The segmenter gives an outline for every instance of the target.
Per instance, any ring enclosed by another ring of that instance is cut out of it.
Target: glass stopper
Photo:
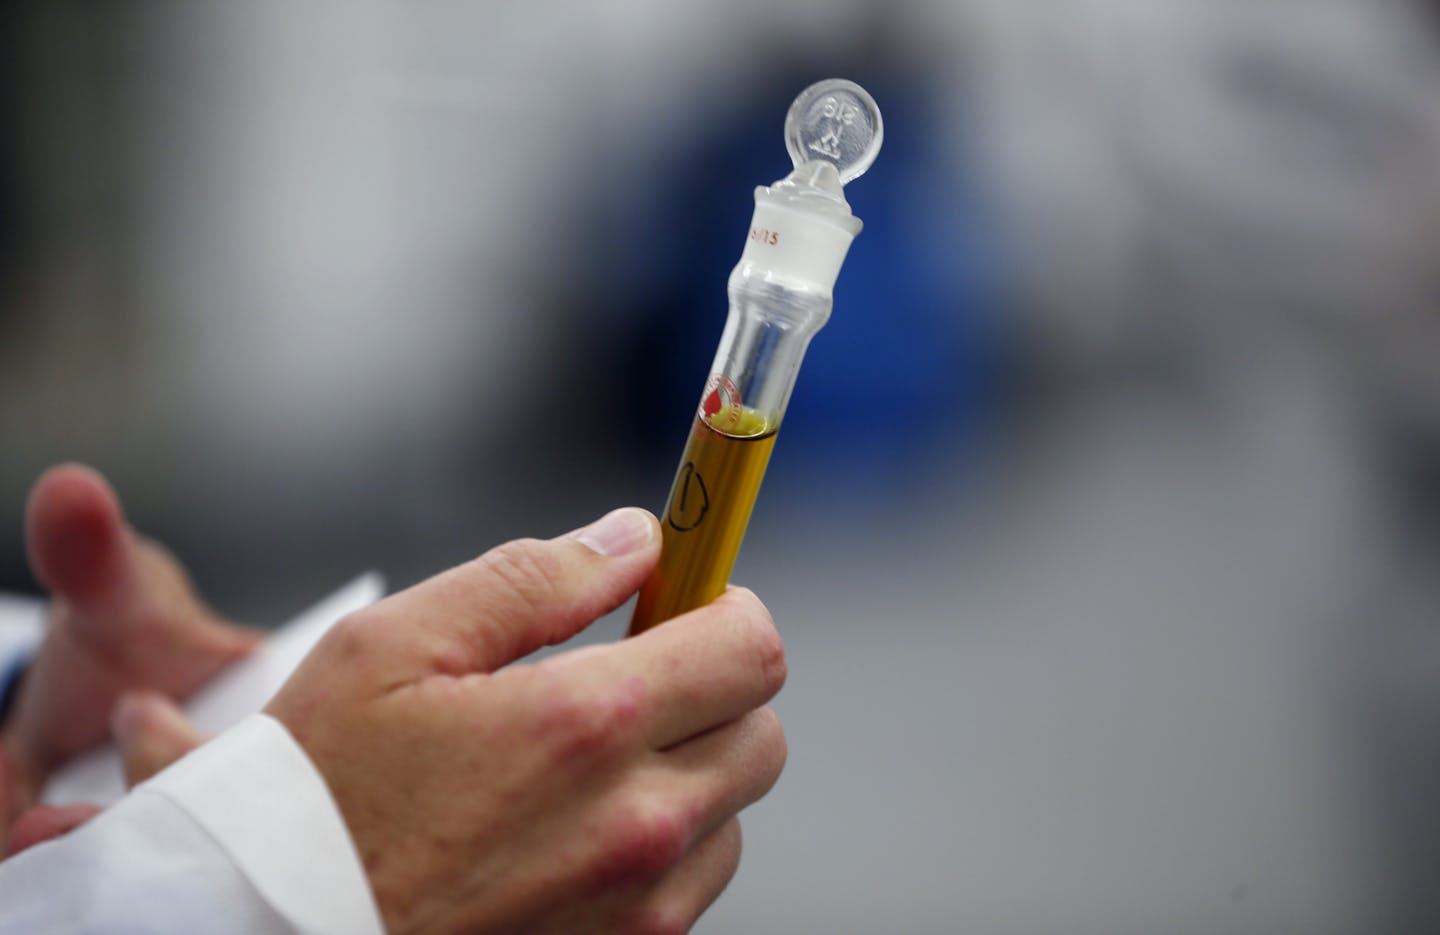
[[[785,127],[786,146],[795,167],[814,160],[825,160],[835,165],[842,183],[847,183],[860,176],[870,167],[879,151],[883,137],[883,123],[878,107],[870,94],[857,84],[846,79],[826,79],[809,86],[793,102],[786,116]]]

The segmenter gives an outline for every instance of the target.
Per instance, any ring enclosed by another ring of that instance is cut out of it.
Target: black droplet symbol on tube
[[[692,462],[686,462],[682,468],[676,486],[676,494],[671,503],[666,520],[672,528],[680,532],[691,531],[701,523],[710,505],[708,493],[702,477]]]

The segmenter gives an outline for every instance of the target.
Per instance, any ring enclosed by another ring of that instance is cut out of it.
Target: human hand
[[[148,690],[173,699],[187,696],[225,666],[251,651],[262,635],[224,622],[198,598],[178,562],[163,548],[139,536],[127,525],[115,494],[97,472],[79,465],[63,465],[45,472],[33,488],[28,505],[26,537],[32,568],[54,597],[47,631],[0,733],[5,765],[0,784],[7,793],[0,802],[0,836],[8,820],[31,806],[52,770],[107,736],[113,708],[125,692]]]
[[[203,743],[206,738],[197,731],[175,703],[158,692],[142,690],[128,693],[120,698],[111,719],[114,739],[120,750],[127,789],[143,782]],[[67,833],[99,814],[104,809],[96,804],[75,803],[63,805],[36,805],[19,814],[12,823],[2,852],[6,859],[35,845]],[[7,788],[5,761],[0,755],[0,790]]]
[[[554,541],[515,541],[344,619],[319,643],[266,709],[291,731],[325,778],[346,818],[389,932],[684,932],[719,894],[734,872],[741,848],[736,812],[769,791],[784,764],[785,744],[779,721],[764,704],[781,688],[786,670],[783,647],[764,606],[748,591],[732,589],[712,604],[627,641],[566,652],[533,664],[504,666],[543,646],[563,642],[632,595],[657,561],[660,536],[653,516],[628,508]]]

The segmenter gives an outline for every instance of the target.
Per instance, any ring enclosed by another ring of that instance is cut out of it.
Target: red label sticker
[[[731,431],[738,425],[741,413],[742,400],[739,391],[734,382],[722,374],[712,374],[706,385],[699,408],[699,416],[719,431]]]

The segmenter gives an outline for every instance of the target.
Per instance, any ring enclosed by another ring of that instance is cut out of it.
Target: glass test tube
[[[793,103],[786,117],[786,145],[796,169],[786,178],[755,190],[756,208],[741,259],[729,277],[729,315],[662,518],[662,550],[658,566],[641,588],[630,627],[632,635],[712,601],[725,590],[804,354],[810,340],[830,317],[833,285],[850,244],[862,226],[844,199],[843,186],[869,168],[880,148],[883,132],[879,110],[870,95],[853,82],[832,78],[808,87]]]

